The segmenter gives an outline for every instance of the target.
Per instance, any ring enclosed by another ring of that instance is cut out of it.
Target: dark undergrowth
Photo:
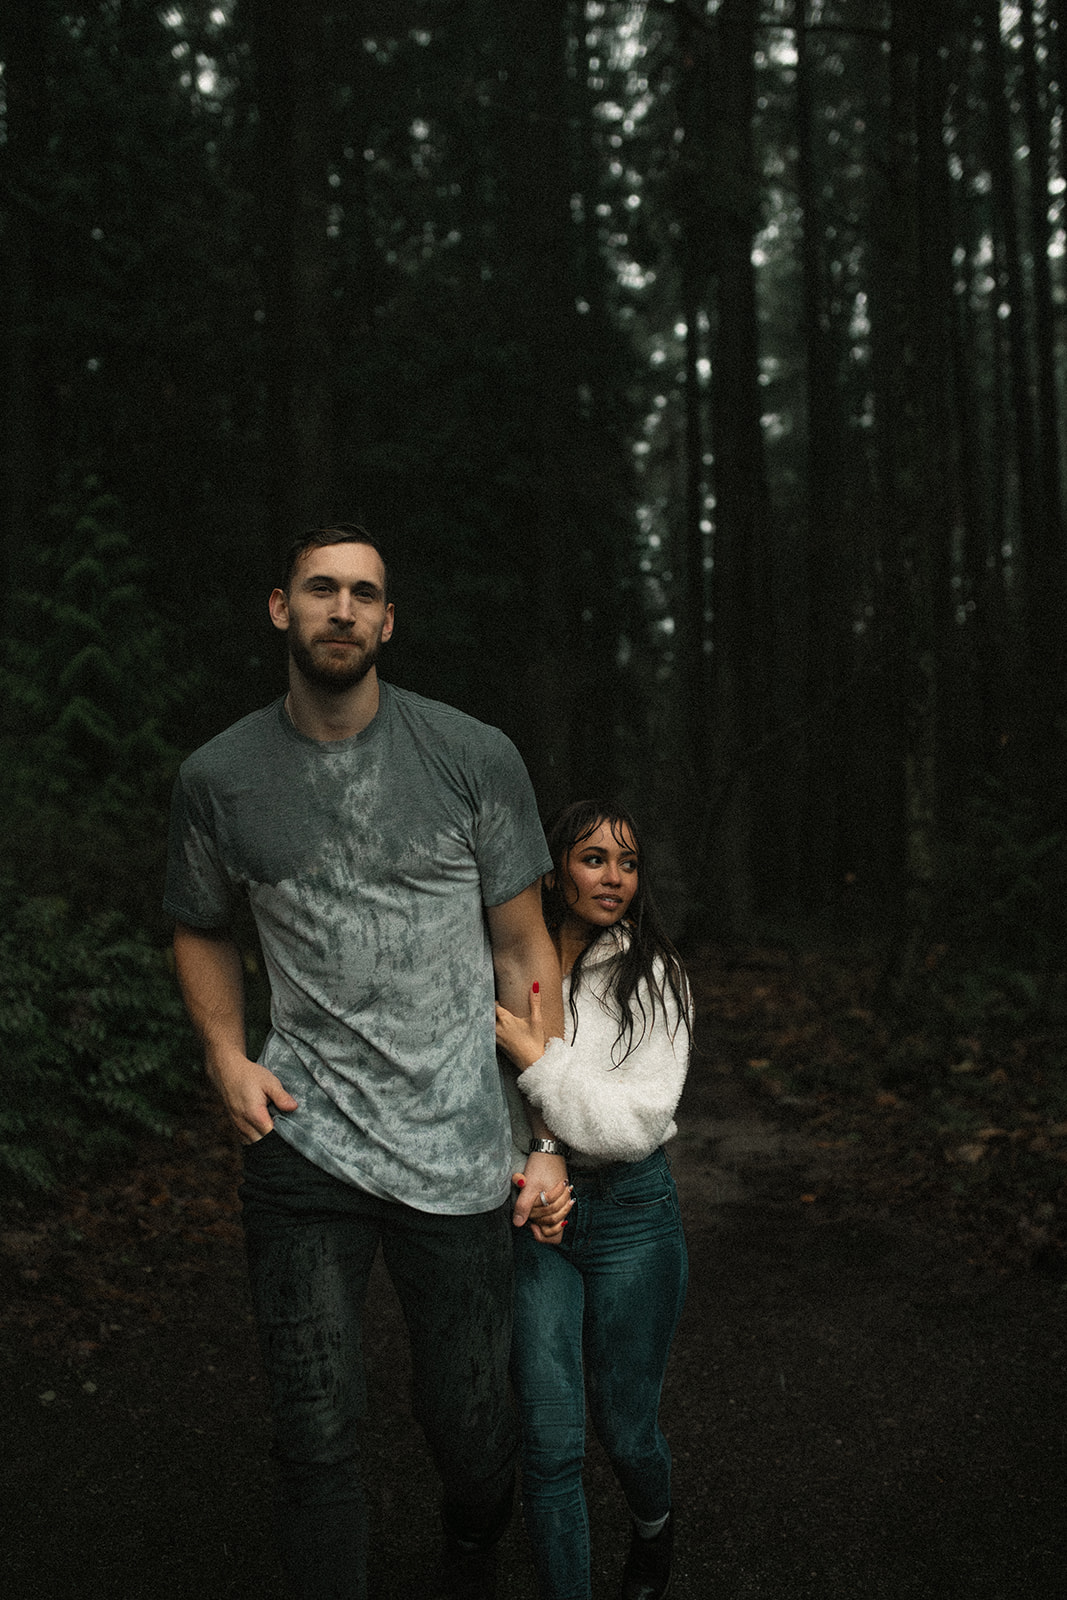
[[[920,1211],[958,1231],[974,1256],[1005,1265],[1067,1274],[1067,1022],[1062,975],[1043,982],[1041,1007],[1030,1003],[1036,987],[1013,989],[994,975],[972,983],[961,1005],[959,988],[939,978],[947,952],[933,949],[920,977],[904,995],[887,990],[884,959],[852,949],[800,953],[782,944],[750,949],[707,948],[689,963],[704,1020],[704,1043],[720,1060],[725,1057],[765,1099],[826,1146],[851,1152],[835,1199],[871,1202],[892,1210]]]

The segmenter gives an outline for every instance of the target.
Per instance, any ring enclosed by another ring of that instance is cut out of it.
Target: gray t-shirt
[[[316,742],[295,731],[279,700],[220,734],[183,763],[174,791],[165,908],[177,920],[208,931],[228,927],[238,895],[247,894],[258,927],[272,987],[271,1029],[260,1059],[298,1100],[296,1113],[275,1113],[275,1130],[319,1166],[372,1193],[430,1212],[466,1214],[489,1210],[506,1199],[510,1174],[508,1121],[495,1054],[493,969],[483,907],[506,903],[550,867],[532,789],[518,753],[504,734],[438,702],[383,684],[378,714],[362,733],[345,741]]]

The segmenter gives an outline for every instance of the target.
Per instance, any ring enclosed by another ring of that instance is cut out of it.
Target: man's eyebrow
[[[310,573],[302,581],[302,587],[311,587],[317,584],[325,584],[335,590],[344,586],[339,580],[330,574],[320,573]],[[371,580],[358,580],[350,586],[354,592],[379,597],[384,596],[384,588]]]

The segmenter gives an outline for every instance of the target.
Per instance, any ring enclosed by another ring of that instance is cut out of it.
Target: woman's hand
[[[528,1018],[520,1018],[498,1003],[496,1007],[496,1043],[521,1072],[544,1056],[546,1040],[541,1013],[541,1000],[539,982],[533,982],[530,992],[530,1009]]]
[[[528,1221],[534,1236],[539,1242],[547,1244],[560,1244],[567,1217],[575,1202],[572,1189],[568,1181],[564,1180],[550,1189],[540,1191],[539,1198],[530,1211]],[[513,1184],[520,1188],[524,1187],[527,1181],[521,1173],[514,1173],[512,1179]]]

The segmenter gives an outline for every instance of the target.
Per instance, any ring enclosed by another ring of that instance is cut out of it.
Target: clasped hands
[[[566,1217],[574,1204],[573,1194],[565,1174],[562,1158],[537,1152],[529,1156],[524,1173],[513,1173],[512,1182],[522,1193],[514,1218],[518,1226],[528,1221],[535,1238],[541,1243],[558,1244],[561,1240]],[[539,984],[533,983],[530,992],[530,1010],[527,1018],[519,1017],[500,1004],[496,1005],[496,1043],[522,1073],[545,1054],[546,1037],[543,1025]],[[526,1190],[532,1190],[535,1197],[533,1205],[526,1204]]]

